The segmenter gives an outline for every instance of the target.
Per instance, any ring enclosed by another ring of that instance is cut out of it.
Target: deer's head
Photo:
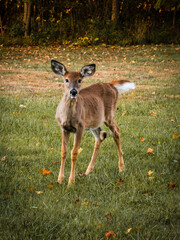
[[[66,67],[61,63],[57,61],[53,60],[51,60],[51,67],[54,72],[58,75],[61,76],[63,76],[64,80],[64,84],[67,94],[69,94],[70,98],[76,98],[78,94],[81,84],[83,78],[86,77],[92,76],[95,72],[96,65],[94,64],[87,65],[83,67],[82,68],[80,72],[72,71],[67,71]]]

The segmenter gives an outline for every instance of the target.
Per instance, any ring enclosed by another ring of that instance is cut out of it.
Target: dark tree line
[[[72,43],[80,45],[97,44],[103,42],[107,44],[133,44],[167,42],[179,42],[179,13],[180,5],[178,0],[91,0],[0,0],[0,27],[1,41],[12,43],[41,44],[50,44],[54,43],[63,44],[67,44]]]

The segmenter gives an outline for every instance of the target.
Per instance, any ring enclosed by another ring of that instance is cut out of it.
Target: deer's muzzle
[[[72,90],[71,88],[70,94],[71,98],[76,98],[78,93],[76,89],[74,87]]]

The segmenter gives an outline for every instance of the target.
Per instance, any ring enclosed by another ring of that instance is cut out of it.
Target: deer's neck
[[[63,103],[65,104],[63,104],[66,109],[71,112],[75,110],[77,105],[78,98],[72,98],[68,95],[70,94],[65,93],[63,99]]]

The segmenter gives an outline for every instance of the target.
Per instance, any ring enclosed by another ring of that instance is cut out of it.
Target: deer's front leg
[[[71,169],[68,185],[70,185],[75,182],[75,168],[78,154],[78,150],[80,146],[80,144],[84,130],[83,126],[79,126],[78,130],[77,131],[74,136],[74,144],[73,148],[71,152]]]
[[[67,152],[67,147],[69,139],[70,133],[70,132],[63,130],[62,131],[62,138],[61,153],[61,163],[58,179],[58,183],[60,183],[61,184],[64,178],[64,171],[65,163]]]

